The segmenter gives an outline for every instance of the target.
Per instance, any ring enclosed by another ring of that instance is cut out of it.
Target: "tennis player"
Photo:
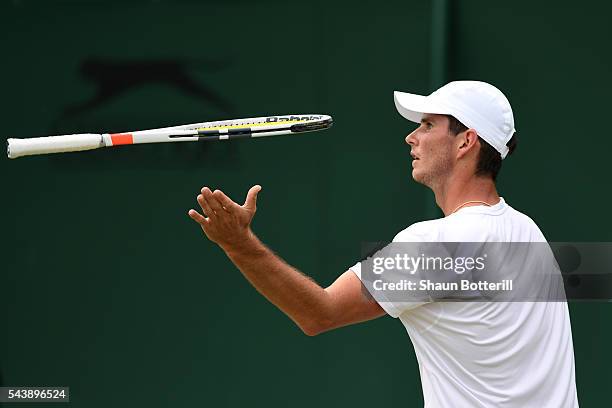
[[[574,355],[567,302],[444,302],[439,299],[399,302],[378,302],[375,295],[362,290],[362,262],[356,263],[327,288],[323,288],[277,256],[258,239],[250,227],[261,187],[257,185],[249,189],[244,205],[237,204],[220,191],[204,187],[196,198],[204,214],[191,209],[188,215],[199,224],[208,238],[219,245],[255,288],[285,313],[308,335],[313,336],[332,329],[389,315],[400,319],[409,334],[419,363],[425,407],[578,407],[574,368]],[[542,233],[530,218],[509,206],[497,193],[495,181],[503,161],[516,147],[514,120],[511,106],[503,93],[490,84],[474,81],[450,82],[427,97],[395,91],[395,103],[400,115],[421,125],[406,137],[412,159],[412,178],[433,190],[437,204],[444,214],[443,218],[415,223],[397,234],[393,242],[546,242]]]

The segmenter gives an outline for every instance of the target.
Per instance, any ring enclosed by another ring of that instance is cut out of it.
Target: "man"
[[[401,302],[377,301],[362,290],[362,263],[357,263],[327,288],[323,288],[279,258],[257,239],[250,227],[256,208],[256,199],[261,187],[257,185],[249,190],[244,205],[237,205],[222,192],[204,187],[197,199],[205,215],[190,209],[189,216],[199,223],[207,237],[218,244],[257,290],[285,313],[308,335],[312,336],[339,327],[373,319],[388,314],[401,320],[413,343],[419,363],[425,407],[577,407],[572,339],[567,302],[445,302],[433,299]],[[446,85],[427,97],[399,92],[395,93],[395,105],[402,116],[421,125],[405,139],[411,150],[413,179],[433,189],[437,204],[446,217],[411,225],[396,236],[393,242],[545,242],[545,238],[532,220],[507,205],[496,191],[495,180],[502,161],[515,147],[513,113],[508,100],[498,89],[486,83],[473,81],[457,81]]]

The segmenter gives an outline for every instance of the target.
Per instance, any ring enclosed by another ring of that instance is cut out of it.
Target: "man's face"
[[[412,176],[414,180],[427,186],[432,187],[446,178],[452,170],[454,161],[453,155],[455,140],[455,136],[450,133],[448,128],[449,120],[445,115],[425,114],[422,119],[419,127],[405,138],[405,142],[411,146],[412,166]]]

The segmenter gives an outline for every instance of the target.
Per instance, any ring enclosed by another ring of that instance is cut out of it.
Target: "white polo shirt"
[[[574,356],[568,307],[565,301],[547,302],[450,302],[434,301],[424,303],[398,302],[378,302],[388,314],[401,320],[410,336],[419,365],[425,408],[452,407],[464,408],[479,407],[519,408],[578,407],[575,379]],[[480,206],[466,207],[447,217],[414,224],[397,234],[393,242],[546,242],[545,238],[537,226],[530,218],[507,205],[503,199],[492,207]],[[361,262],[350,268],[361,280]]]

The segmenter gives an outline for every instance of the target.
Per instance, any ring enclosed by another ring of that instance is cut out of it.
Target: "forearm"
[[[317,334],[324,327],[329,327],[332,323],[332,311],[331,298],[325,290],[312,280],[285,262],[262,243],[251,231],[247,237],[238,244],[222,247],[229,258],[238,268],[249,282],[264,296],[292,319],[305,333],[310,335]]]
[[[203,187],[197,199],[206,217],[191,208],[188,213],[191,218],[199,224],[208,238],[219,245],[247,279],[259,292],[291,318],[307,335],[314,335],[335,328],[376,318],[384,314],[382,308],[373,300],[363,295],[362,284],[352,271],[347,271],[328,287],[324,289],[294,268],[287,264],[264,245],[251,231],[250,225],[256,210],[256,197],[261,188],[257,185],[250,188],[244,205],[239,206],[218,189],[212,193],[208,187]]]

